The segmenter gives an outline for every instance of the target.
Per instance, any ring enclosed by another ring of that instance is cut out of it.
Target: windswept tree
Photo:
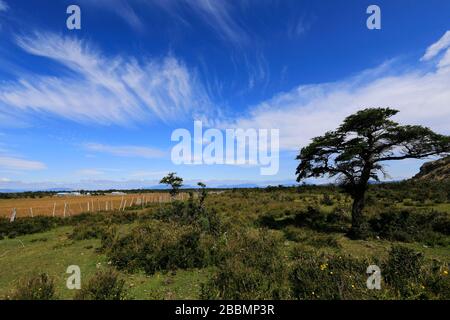
[[[335,177],[342,187],[353,198],[352,213],[352,224],[349,234],[352,238],[364,238],[365,220],[363,214],[365,195],[370,180],[380,181],[380,173],[386,176],[382,163],[388,161],[410,159],[419,159],[431,156],[450,154],[450,137],[438,134],[428,128],[416,125],[400,125],[392,120],[390,118],[399,112],[389,108],[369,108],[360,111],[346,118],[337,130],[328,132],[322,136],[314,138],[310,144],[302,149],[297,157],[300,162],[297,168],[296,173],[298,182],[310,177]]]
[[[160,180],[160,184],[165,184],[171,187],[170,194],[173,199],[179,192],[179,190],[183,185],[183,180],[182,178],[177,176],[176,173],[172,172]]]

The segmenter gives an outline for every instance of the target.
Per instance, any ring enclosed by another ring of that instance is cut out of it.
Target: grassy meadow
[[[13,224],[6,219],[0,220],[0,297],[4,299],[20,299],[29,297],[47,299],[362,299],[450,299],[450,183],[403,182],[390,184],[371,185],[366,201],[367,236],[365,240],[352,240],[345,235],[350,227],[351,199],[333,186],[270,187],[262,189],[239,189],[205,193],[194,190],[191,198],[128,208],[124,211],[113,211],[81,214],[68,217],[49,217],[19,218]],[[66,268],[71,265],[78,265],[81,270],[82,290],[68,290]],[[380,290],[369,290],[366,285],[368,265],[377,265],[381,268],[382,281]]]

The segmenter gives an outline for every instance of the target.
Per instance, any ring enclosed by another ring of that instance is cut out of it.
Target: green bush
[[[0,233],[10,238],[14,238],[18,236],[37,233],[45,232],[50,230],[62,224],[62,219],[58,218],[37,216],[33,218],[29,217],[23,218],[18,219],[11,224],[8,219],[0,219]]]
[[[105,233],[107,229],[107,228],[104,224],[100,223],[94,224],[96,223],[82,223],[76,226],[75,226],[72,232],[69,236],[70,239],[75,240],[97,239],[101,239]]]
[[[288,290],[286,269],[281,251],[282,240],[272,232],[264,230],[253,230],[234,234],[228,241],[224,259],[220,262],[216,271],[209,281],[202,286],[201,297],[204,299],[282,299],[288,297]]]
[[[408,248],[400,246],[393,246],[389,254],[389,257],[383,269],[384,277],[387,284],[391,286],[400,293],[401,296],[406,297],[414,295],[416,289],[422,281],[423,271],[422,269],[424,261],[423,255],[420,253]]]
[[[305,243],[314,247],[319,248],[326,247],[339,248],[341,247],[337,240],[336,236],[317,233],[306,229],[297,228],[290,226],[283,230],[286,239],[292,241]]]
[[[126,298],[125,281],[119,277],[118,273],[112,270],[108,270],[104,271],[99,271],[88,281],[87,285],[83,286],[76,294],[74,298],[76,300],[123,300]]]
[[[331,300],[372,298],[376,296],[377,292],[367,289],[366,284],[367,277],[366,272],[366,268],[370,265],[369,261],[355,259],[349,256],[327,255],[318,255],[310,252],[296,251],[294,254],[295,261],[290,274],[290,281],[293,298],[311,300],[317,299],[321,300],[331,299]]]
[[[424,268],[425,270],[423,280],[423,289],[428,291],[430,293],[428,298],[433,299],[450,300],[450,278],[449,267],[447,263],[444,264],[437,261],[433,261],[431,265]]]
[[[282,229],[288,226],[304,227],[321,232],[344,232],[350,227],[350,218],[344,209],[338,208],[330,213],[323,212],[318,207],[310,206],[305,210],[299,210],[291,212],[291,211],[287,209],[282,212],[276,211],[271,211],[261,216],[257,221],[257,226],[267,227],[273,229]]]
[[[198,227],[201,231],[215,235],[221,234],[224,230],[223,224],[216,210],[214,209],[208,209],[204,206],[202,198],[197,201],[194,198],[192,194],[187,202],[178,201],[174,201],[170,204],[162,207],[155,213],[154,218],[167,222],[174,222],[180,224],[194,226]]]
[[[322,201],[321,199],[321,204],[328,206],[330,206],[334,205],[334,201],[333,200],[328,193],[325,193],[323,196]]]
[[[77,226],[88,224],[92,226],[99,223],[110,224],[123,224],[130,223],[138,219],[140,217],[134,212],[109,212],[107,213],[84,213],[65,218],[57,217],[51,217],[43,216],[18,218],[12,224],[8,219],[0,218],[0,234],[6,237],[13,238],[24,235],[45,232],[60,226],[72,225]],[[77,230],[77,233],[81,233],[81,230]],[[87,233],[86,236],[90,236]]]
[[[394,211],[384,212],[368,221],[373,232],[381,238],[394,241],[410,242],[417,241],[426,243],[430,245],[447,245],[448,243],[444,236],[449,235],[450,227],[450,218],[448,214],[436,212],[426,213],[411,212],[403,210],[399,212]]]
[[[51,300],[55,299],[55,289],[53,281],[47,274],[43,273],[38,275],[34,275],[26,278],[19,281],[18,286],[8,298],[12,300]]]
[[[152,274],[158,271],[163,271],[181,268],[185,269],[190,268],[207,266],[206,258],[208,254],[206,248],[201,246],[201,239],[202,235],[197,228],[190,226],[181,226],[172,222],[152,221],[142,224],[131,230],[131,232],[123,236],[117,237],[110,243],[105,242],[110,241],[112,237],[106,237],[103,242],[103,245],[109,258],[116,267],[123,270],[134,271],[142,269],[148,274]]]

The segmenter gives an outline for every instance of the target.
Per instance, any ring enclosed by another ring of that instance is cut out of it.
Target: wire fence
[[[169,193],[150,193],[146,194],[109,195],[101,196],[57,196],[38,199],[14,199],[0,200],[0,217],[5,217],[10,218],[15,211],[15,218],[24,217],[47,216],[52,216],[65,217],[82,213],[108,211],[121,211],[134,206],[145,206],[151,203],[161,203],[170,202],[172,199]],[[176,196],[176,200],[183,200],[187,199],[187,194],[181,193]]]

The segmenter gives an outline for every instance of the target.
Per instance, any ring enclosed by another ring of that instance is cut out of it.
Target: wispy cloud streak
[[[5,11],[7,11],[9,8],[8,4],[3,0],[0,0],[0,12]]]
[[[415,67],[404,68],[395,66],[395,63],[387,63],[373,70],[364,71],[354,77],[333,83],[325,83],[302,85],[287,92],[281,93],[271,99],[253,107],[248,115],[223,125],[227,127],[252,128],[273,128],[280,129],[280,145],[283,150],[297,150],[308,143],[315,136],[322,135],[325,131],[335,129],[345,117],[360,109],[368,107],[389,107],[401,110],[396,119],[404,123],[421,124],[443,133],[449,134],[448,121],[450,117],[450,45],[447,32],[444,37],[428,48],[427,52],[422,60],[428,60],[432,62],[432,67],[418,63]]]
[[[166,154],[162,151],[157,149],[139,146],[115,146],[96,143],[88,143],[83,146],[87,149],[92,152],[98,152],[110,154],[115,156],[126,157],[150,158],[159,158],[164,156]]]
[[[75,121],[108,124],[127,124],[131,122],[156,119],[168,122],[193,113],[208,113],[209,98],[194,73],[174,57],[170,56],[160,59],[140,61],[133,57],[107,57],[96,50],[87,42],[71,37],[63,37],[50,33],[36,33],[32,36],[17,38],[17,45],[30,54],[49,59],[64,66],[72,74],[58,77],[30,74],[22,74],[17,81],[0,85],[0,113],[12,107],[20,111],[49,112]]]
[[[28,160],[20,158],[9,156],[0,155],[0,167],[1,169],[12,170],[41,170],[46,169],[46,165],[45,164],[41,162]]]

